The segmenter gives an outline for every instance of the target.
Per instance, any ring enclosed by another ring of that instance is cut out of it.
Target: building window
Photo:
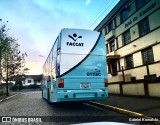
[[[109,44],[106,44],[106,48],[107,54],[109,54],[108,45]]]
[[[31,80],[28,80],[28,83],[31,83]]]
[[[107,34],[106,27],[102,30],[102,31],[105,36]]]
[[[133,56],[131,55],[127,56],[126,57],[126,69],[129,69],[134,67],[133,64]]]
[[[146,64],[144,65],[149,64],[154,62],[154,59],[152,47],[151,47],[149,48],[148,48],[142,51],[143,64]]]
[[[125,45],[131,42],[130,30],[127,30],[127,31],[123,33],[123,35],[124,45]]]
[[[149,0],[136,0],[137,9],[139,9],[145,5]]]
[[[144,78],[146,80],[152,81],[156,81],[157,79],[157,78],[156,74],[152,74],[154,75],[145,75]]]
[[[113,39],[110,43],[110,50],[111,52],[115,50],[115,43]]]
[[[111,74],[112,76],[116,76],[117,74],[117,61],[112,61],[111,64],[112,71]]]
[[[108,23],[108,31],[109,33],[112,29],[113,31],[113,21],[112,21]]]
[[[140,36],[142,36],[146,34],[150,31],[148,18],[146,18],[140,22],[139,25],[139,30]]]
[[[128,8],[124,8],[121,12],[121,23],[125,21],[129,16],[129,9]]]

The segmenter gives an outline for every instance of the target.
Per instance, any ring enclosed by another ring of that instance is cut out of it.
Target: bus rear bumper
[[[106,100],[108,96],[108,90],[106,89],[102,89],[104,90],[92,90],[94,91],[87,90],[89,91],[85,90],[67,90],[66,92],[64,91],[60,91],[56,94],[58,95],[57,102],[70,101],[83,101],[98,100]]]

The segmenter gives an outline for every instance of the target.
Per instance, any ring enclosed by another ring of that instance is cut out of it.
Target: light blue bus
[[[48,102],[55,102],[78,101],[101,100],[107,99],[108,95],[107,79],[108,79],[107,75],[106,64],[106,49],[104,36],[102,33],[95,31],[80,29],[62,29],[53,46],[47,58],[43,67],[42,93],[42,97],[48,100]]]

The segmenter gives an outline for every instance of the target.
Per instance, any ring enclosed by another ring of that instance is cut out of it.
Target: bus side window
[[[47,82],[50,82],[51,80],[50,76],[47,77]]]

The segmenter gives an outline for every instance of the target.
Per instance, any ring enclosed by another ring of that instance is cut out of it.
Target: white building
[[[40,80],[41,82],[41,75],[26,75],[18,80],[22,81],[22,85],[25,86],[36,84],[36,85],[40,85],[41,84]]]
[[[126,95],[147,96],[160,97],[160,34],[160,0],[120,0],[119,2],[102,21],[101,23],[94,29],[98,31],[102,31],[105,36],[107,52],[106,51],[107,56],[108,68],[108,81],[109,93],[116,94]]]

